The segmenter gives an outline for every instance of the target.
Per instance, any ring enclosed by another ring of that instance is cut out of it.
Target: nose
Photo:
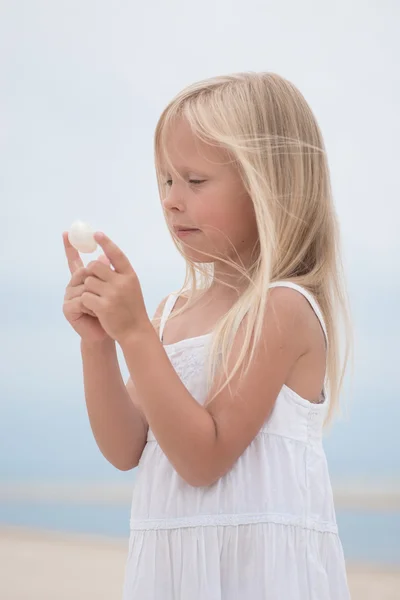
[[[169,211],[184,211],[184,195],[182,187],[174,183],[173,182],[168,189],[166,194],[162,202],[164,210]]]

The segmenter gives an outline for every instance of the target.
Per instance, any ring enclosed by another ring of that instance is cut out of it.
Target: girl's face
[[[219,257],[230,258],[238,263],[238,254],[246,266],[258,238],[252,201],[245,189],[238,172],[224,149],[204,143],[193,134],[187,121],[180,119],[170,134],[167,146],[167,154],[173,168],[171,173],[165,166],[165,193],[163,205],[169,227],[182,243],[184,252],[195,262],[203,263],[216,261],[206,253]],[[176,228],[196,228],[196,232],[180,233]]]

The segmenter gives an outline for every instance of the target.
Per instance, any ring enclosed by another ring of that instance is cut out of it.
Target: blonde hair
[[[349,354],[351,332],[348,301],[340,256],[339,229],[332,198],[327,157],[320,129],[306,100],[294,85],[277,74],[249,72],[216,77],[195,83],[184,89],[170,102],[161,115],[155,131],[155,162],[160,195],[165,191],[162,164],[166,157],[166,140],[176,118],[185,118],[196,136],[204,142],[224,148],[232,158],[253,203],[258,232],[257,252],[253,266],[248,270],[235,263],[235,268],[248,278],[249,284],[230,309],[217,323],[213,333],[207,371],[209,387],[215,380],[218,367],[222,363],[225,380],[208,403],[225,387],[241,367],[241,378],[247,373],[262,331],[270,283],[285,280],[302,286],[312,293],[320,306],[326,324],[329,342],[327,350],[326,389],[329,402],[328,421],[337,405]],[[209,288],[213,279],[213,265],[193,262],[186,256],[179,240],[171,230],[174,243],[186,262],[186,278],[179,293],[188,292],[188,302],[171,316],[177,316],[189,308],[198,296]],[[233,340],[240,324],[244,324],[244,343],[237,361],[229,374],[227,364]],[[344,358],[340,361],[339,321],[344,324],[345,342]]]

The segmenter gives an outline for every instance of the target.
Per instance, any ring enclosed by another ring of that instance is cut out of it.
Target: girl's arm
[[[148,424],[140,404],[137,392],[131,378],[124,384],[119,365],[115,342],[110,338],[105,341],[95,343],[81,342],[81,350],[83,365],[84,388],[87,410],[92,431],[99,449],[105,457],[112,465],[121,470],[129,470],[137,466],[147,440]],[[164,305],[165,299],[155,312],[155,318],[160,315]]]
[[[308,349],[306,322],[309,308],[305,299],[294,291],[286,288],[275,288],[270,291],[264,322],[264,333],[255,353],[249,372],[237,388],[239,373],[235,374],[230,384],[235,393],[232,397],[228,386],[205,408],[194,399],[179,378],[155,332],[151,328],[133,333],[121,345],[129,371],[138,393],[144,415],[160,446],[178,473],[190,484],[196,486],[210,485],[229,470],[257,434],[270,413],[277,397],[295,363]],[[234,342],[229,367],[233,365],[243,343],[243,333],[240,329]]]
[[[115,342],[109,339],[104,342],[92,344],[82,341],[81,350],[83,365],[84,388],[87,410],[92,431],[97,444],[104,457],[114,466],[121,470],[128,470],[137,465],[146,442],[147,429],[145,421],[140,412],[133,402],[122,378],[118,361]]]

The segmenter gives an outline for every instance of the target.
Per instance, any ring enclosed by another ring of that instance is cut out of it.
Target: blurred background
[[[0,8],[0,193],[2,232],[0,239],[0,354],[0,599],[119,598],[129,530],[129,502],[136,471],[119,472],[102,457],[91,434],[83,395],[79,339],[62,316],[62,300],[69,277],[61,235],[78,218],[106,232],[128,255],[140,279],[150,316],[162,298],[181,284],[185,267],[167,232],[159,202],[153,162],[153,134],[158,117],[168,101],[185,85],[209,76],[247,70],[276,72],[292,81],[304,94],[320,123],[327,147],[334,195],[342,230],[344,259],[355,329],[354,377],[347,378],[342,400],[344,415],[327,434],[325,443],[336,499],[338,521],[354,598],[387,600],[400,597],[400,445],[399,441],[400,401],[398,374],[400,242],[399,168],[400,100],[399,45],[400,5],[394,0],[345,2],[228,0],[129,2],[125,0],[1,1]],[[121,358],[124,378],[128,372]]]

